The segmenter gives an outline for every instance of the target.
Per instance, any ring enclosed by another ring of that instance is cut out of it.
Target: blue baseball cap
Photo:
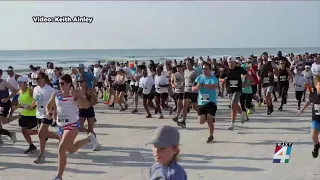
[[[28,82],[28,77],[24,76],[20,76],[17,80],[17,83],[21,83]]]
[[[84,64],[83,64],[79,64],[77,68],[83,68],[84,70],[85,66]]]

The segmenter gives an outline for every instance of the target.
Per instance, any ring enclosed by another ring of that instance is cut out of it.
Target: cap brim
[[[169,144],[158,141],[152,141],[148,143],[146,143],[146,145],[153,144],[155,147],[160,148],[166,148],[172,146]]]
[[[17,81],[17,83],[24,83],[28,81],[26,81]]]

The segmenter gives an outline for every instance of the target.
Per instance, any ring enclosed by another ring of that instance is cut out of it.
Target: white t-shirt
[[[130,81],[132,76],[131,69],[130,67],[124,67],[121,69],[125,72],[127,80],[128,78]]]
[[[54,69],[46,69],[45,73],[47,74],[50,81],[52,81],[55,77]]]
[[[33,86],[37,86],[37,80],[34,78],[37,78],[38,72],[37,70],[36,72],[32,72],[31,75],[31,81]]]
[[[148,76],[146,77],[141,77],[139,83],[139,87],[143,89],[142,93],[145,94],[149,94],[151,91],[154,84],[155,86],[155,82],[153,78],[154,77]]]
[[[169,84],[169,81],[166,75],[159,75],[161,76],[155,75],[155,88],[156,92],[160,94],[164,93],[168,93],[168,87],[161,87],[158,85],[165,85]]]
[[[303,74],[305,78],[307,84],[312,84],[312,79],[313,73],[310,71],[306,72],[308,71],[304,71]]]
[[[94,72],[93,72],[95,79],[96,77],[98,82],[103,82],[103,80],[101,72],[101,68],[100,67],[96,67],[95,69],[94,67]]]
[[[42,88],[40,86],[36,86],[33,91],[33,98],[35,99],[37,107],[36,110],[36,117],[40,119],[45,118],[46,118],[46,107],[51,97],[52,93],[54,93],[56,90],[51,87],[52,86],[46,85]]]
[[[313,63],[311,67],[311,70],[314,76],[318,75],[319,73],[320,75],[320,64]]]
[[[305,80],[305,76],[304,78],[303,74],[298,75],[297,73],[295,76],[295,91],[304,91],[304,85],[306,81]]]

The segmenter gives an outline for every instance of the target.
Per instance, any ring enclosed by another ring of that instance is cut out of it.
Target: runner
[[[114,102],[116,98],[115,94],[116,92],[117,87],[115,83],[114,84],[115,80],[115,77],[116,79],[117,73],[115,63],[113,60],[111,63],[110,61],[110,68],[107,75],[107,79],[110,86],[108,98],[106,102],[105,103],[105,104],[109,104],[109,107],[114,107]],[[112,103],[110,105],[110,100],[113,95]]]
[[[7,130],[2,128],[2,124],[4,124],[18,118],[20,116],[12,116],[8,118],[9,111],[11,107],[11,103],[10,99],[16,95],[17,91],[11,84],[6,81],[2,79],[1,80],[2,75],[2,71],[0,68],[0,144],[2,144],[3,143],[1,135],[5,135],[9,137],[12,141],[14,143],[17,141],[15,132],[10,132]],[[9,89],[11,93],[9,95]]]
[[[20,76],[17,81],[20,90],[19,103],[18,105],[13,107],[15,109],[22,108],[21,115],[19,119],[19,126],[21,127],[21,131],[25,139],[29,145],[29,148],[23,153],[27,154],[32,153],[37,150],[36,145],[35,147],[32,141],[31,136],[32,135],[38,135],[38,125],[36,115],[36,109],[31,110],[25,109],[30,105],[31,105],[34,100],[33,97],[33,89],[28,88],[28,78],[23,76]]]
[[[79,119],[80,125],[85,132],[94,134],[96,138],[96,135],[93,129],[95,121],[95,112],[93,106],[97,104],[98,103],[97,96],[94,90],[92,89],[87,88],[86,84],[86,80],[84,76],[81,76],[78,80],[80,90],[80,94],[83,95],[88,102],[89,106],[89,108],[79,106]],[[97,144],[93,147],[93,151],[98,151],[100,150],[100,146],[97,140]],[[88,129],[84,128],[84,124],[87,119],[88,125]]]
[[[138,65],[136,68],[134,75],[132,76],[131,87],[134,97],[134,103],[135,109],[130,113],[136,113],[138,112],[138,108],[139,96],[137,92],[139,88],[139,81],[142,76],[143,76],[142,71],[144,69],[145,69],[147,68],[143,65]]]
[[[249,119],[250,109],[252,109],[252,100],[253,96],[252,83],[254,83],[254,81],[253,77],[249,74],[248,75],[247,73],[246,78],[243,78],[242,91],[242,93],[240,97],[240,101],[242,112],[242,114],[240,115],[245,116],[241,118],[245,120],[246,121],[250,120]],[[248,69],[245,63],[240,66],[245,70],[247,71]],[[244,121],[241,122],[244,123]]]
[[[268,108],[267,113],[267,115],[270,115],[273,111],[273,106],[272,102],[271,95],[273,91],[274,86],[274,74],[278,74],[278,69],[274,63],[273,64],[272,59],[268,58],[268,54],[269,53],[266,52],[262,53],[262,63],[259,68],[260,70],[261,85],[263,93],[265,96],[265,100]]]
[[[162,113],[161,107],[169,109],[170,113],[171,114],[172,114],[173,108],[167,104],[166,105],[166,101],[169,95],[168,94],[168,86],[170,86],[170,84],[167,76],[162,74],[163,70],[163,66],[158,66],[156,69],[155,81],[155,97],[156,97],[155,101],[157,109],[157,110],[160,114],[160,115],[159,119],[164,119],[164,117]]]
[[[295,89],[295,95],[296,99],[298,102],[297,110],[301,110],[300,109],[302,97],[304,92],[305,84],[306,81],[301,69],[299,69],[301,67],[297,67],[298,69],[296,69],[295,79],[294,83]]]
[[[287,97],[289,86],[289,80],[293,80],[292,75],[290,69],[286,67],[286,61],[282,59],[280,61],[279,75],[278,78],[279,85],[279,95],[281,99],[281,104],[278,110],[281,111],[283,110],[283,105],[287,103]]]
[[[303,97],[303,101],[305,101],[306,91],[307,90],[309,91],[309,95],[312,91],[313,83],[313,75],[310,69],[311,67],[308,65],[305,66],[305,71],[303,73],[304,76],[306,81],[305,84]]]
[[[121,108],[120,107],[120,111],[126,111],[124,110],[128,109],[128,105],[124,99],[124,96],[126,92],[126,75],[122,68],[121,67],[117,67],[116,72],[117,70],[117,74],[115,78],[114,84],[117,88],[116,90],[116,94],[115,98],[117,103],[118,103]]]
[[[314,143],[314,148],[312,152],[313,159],[318,157],[320,145],[319,144],[319,138],[318,138],[320,130],[320,76],[317,75],[315,78],[315,88],[316,90],[309,95],[309,99],[303,107],[302,110],[298,112],[298,116],[300,116],[308,106],[312,103],[311,131],[312,139]]]
[[[220,79],[223,82],[225,82],[228,95],[230,99],[231,109],[231,123],[229,127],[228,126],[228,130],[233,130],[234,128],[235,119],[237,114],[237,111],[240,115],[242,124],[244,121],[244,113],[241,109],[239,105],[238,105],[242,91],[242,75],[246,75],[248,71],[246,71],[241,67],[236,66],[236,59],[232,57],[228,57],[227,62],[228,60],[228,68],[224,70],[221,74]]]
[[[198,112],[197,100],[198,96],[198,92],[192,91],[192,87],[194,83],[196,78],[197,78],[198,74],[194,68],[194,62],[192,59],[188,58],[186,61],[186,64],[187,68],[184,72],[184,91],[183,102],[182,117],[182,121],[178,121],[177,124],[177,125],[183,127],[181,128],[186,128],[186,119],[188,111],[190,105],[190,101],[191,101],[193,109]]]
[[[45,163],[45,154],[44,156],[45,151],[46,141],[50,138],[60,140],[60,138],[57,134],[50,132],[49,131],[49,126],[53,124],[53,121],[51,117],[51,119],[46,116],[46,107],[49,101],[51,96],[55,91],[52,87],[48,85],[49,81],[48,76],[43,72],[39,72],[36,79],[37,81],[38,86],[33,89],[33,99],[34,99],[33,103],[26,108],[28,110],[32,110],[36,108],[36,116],[38,120],[39,123],[41,124],[38,133],[38,135],[40,143],[40,153],[38,157],[34,162],[36,164]]]
[[[217,104],[216,89],[218,86],[218,80],[215,76],[210,74],[211,72],[211,65],[205,62],[204,62],[202,66],[202,75],[198,76],[195,80],[195,86],[192,87],[192,91],[199,92],[198,99],[198,119],[200,124],[205,124],[203,123],[207,122],[209,131],[209,136],[207,140],[207,144],[213,141],[214,140],[213,136],[215,119],[214,117],[217,110]]]
[[[59,143],[58,164],[58,176],[53,180],[61,180],[66,166],[67,160],[66,152],[73,153],[89,142],[91,142],[95,145],[99,144],[93,134],[89,133],[87,138],[80,140],[74,143],[75,138],[79,132],[80,124],[78,120],[77,110],[78,106],[86,109],[90,108],[88,102],[84,97],[79,90],[73,89],[72,80],[71,75],[65,74],[59,78],[59,82],[61,90],[52,94],[49,102],[46,108],[46,112],[48,119],[53,115],[52,109],[57,109],[58,122],[59,128],[59,134],[61,138],[61,142]]]
[[[9,66],[6,71],[7,71],[8,76],[7,81],[9,83],[17,90],[19,89],[19,84],[18,86],[17,79],[21,76],[19,75],[14,73],[14,70],[12,66]],[[11,107],[18,105],[18,100],[19,94],[15,94],[13,98],[12,96],[11,103]],[[14,111],[12,107],[10,111],[9,117],[12,116],[12,115]],[[11,93],[11,91],[9,88],[9,92]]]
[[[95,63],[93,72],[94,76],[97,80],[97,86],[96,84],[97,92],[96,92],[98,96],[99,92],[101,93],[101,98],[103,98],[103,76],[102,71],[100,67],[99,63]]]
[[[149,107],[151,107],[155,109],[155,114],[157,114],[157,109],[152,100],[153,100],[155,92],[155,86],[154,78],[150,75],[149,77],[148,75],[148,71],[145,67],[144,69],[143,67],[142,72],[143,77],[140,78],[139,83],[139,88],[138,93],[142,93],[143,99],[143,104],[144,108],[147,113],[146,119],[147,118],[152,118],[152,116],[149,110]]]
[[[173,85],[174,90],[174,94],[175,98],[174,98],[177,102],[177,110],[176,115],[173,119],[173,121],[178,122],[179,117],[183,107],[183,103],[184,87],[185,82],[184,81],[184,75],[183,66],[181,65],[177,65],[176,68],[177,68],[177,72],[173,74],[172,75],[172,80],[171,84]]]

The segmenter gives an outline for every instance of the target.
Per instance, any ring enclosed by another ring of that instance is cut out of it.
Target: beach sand
[[[314,180],[319,179],[320,160],[311,158],[311,153],[313,146],[310,135],[310,108],[301,117],[297,117],[296,103],[293,92],[291,90],[288,102],[282,113],[276,110],[279,103],[275,103],[275,112],[267,117],[265,108],[256,108],[257,112],[251,117],[249,122],[242,124],[238,121],[234,131],[228,131],[229,119],[228,98],[219,99],[215,133],[215,143],[206,144],[208,133],[207,126],[198,124],[194,110],[189,114],[187,129],[179,128],[181,135],[181,165],[186,169],[189,180],[226,180],[230,179],[245,180],[269,180],[273,179],[282,180]],[[102,146],[101,152],[92,152],[92,145],[88,144],[73,155],[68,154],[68,162],[66,171],[63,180],[148,180],[149,167],[154,163],[150,145],[145,145],[150,139],[157,126],[167,124],[175,127],[175,123],[171,120],[173,116],[166,111],[164,114],[166,119],[158,120],[156,114],[153,119],[146,119],[141,105],[138,114],[131,114],[132,107],[124,112],[119,112],[119,108],[110,109],[101,103],[96,106],[97,123],[95,131]],[[26,155],[22,153],[28,146],[18,131],[18,141],[14,146],[4,137],[5,143],[0,148],[0,180],[38,180],[53,179],[57,172],[57,162],[58,142],[50,139],[47,144],[46,159],[48,163],[40,165],[33,164],[37,154]],[[291,161],[287,164],[273,164],[272,160],[276,143],[281,142],[293,142]],[[10,126],[3,126],[11,130],[20,131],[16,122],[12,122]],[[33,139],[38,148],[38,141],[35,135]],[[78,138],[86,137],[85,134],[80,134]]]

